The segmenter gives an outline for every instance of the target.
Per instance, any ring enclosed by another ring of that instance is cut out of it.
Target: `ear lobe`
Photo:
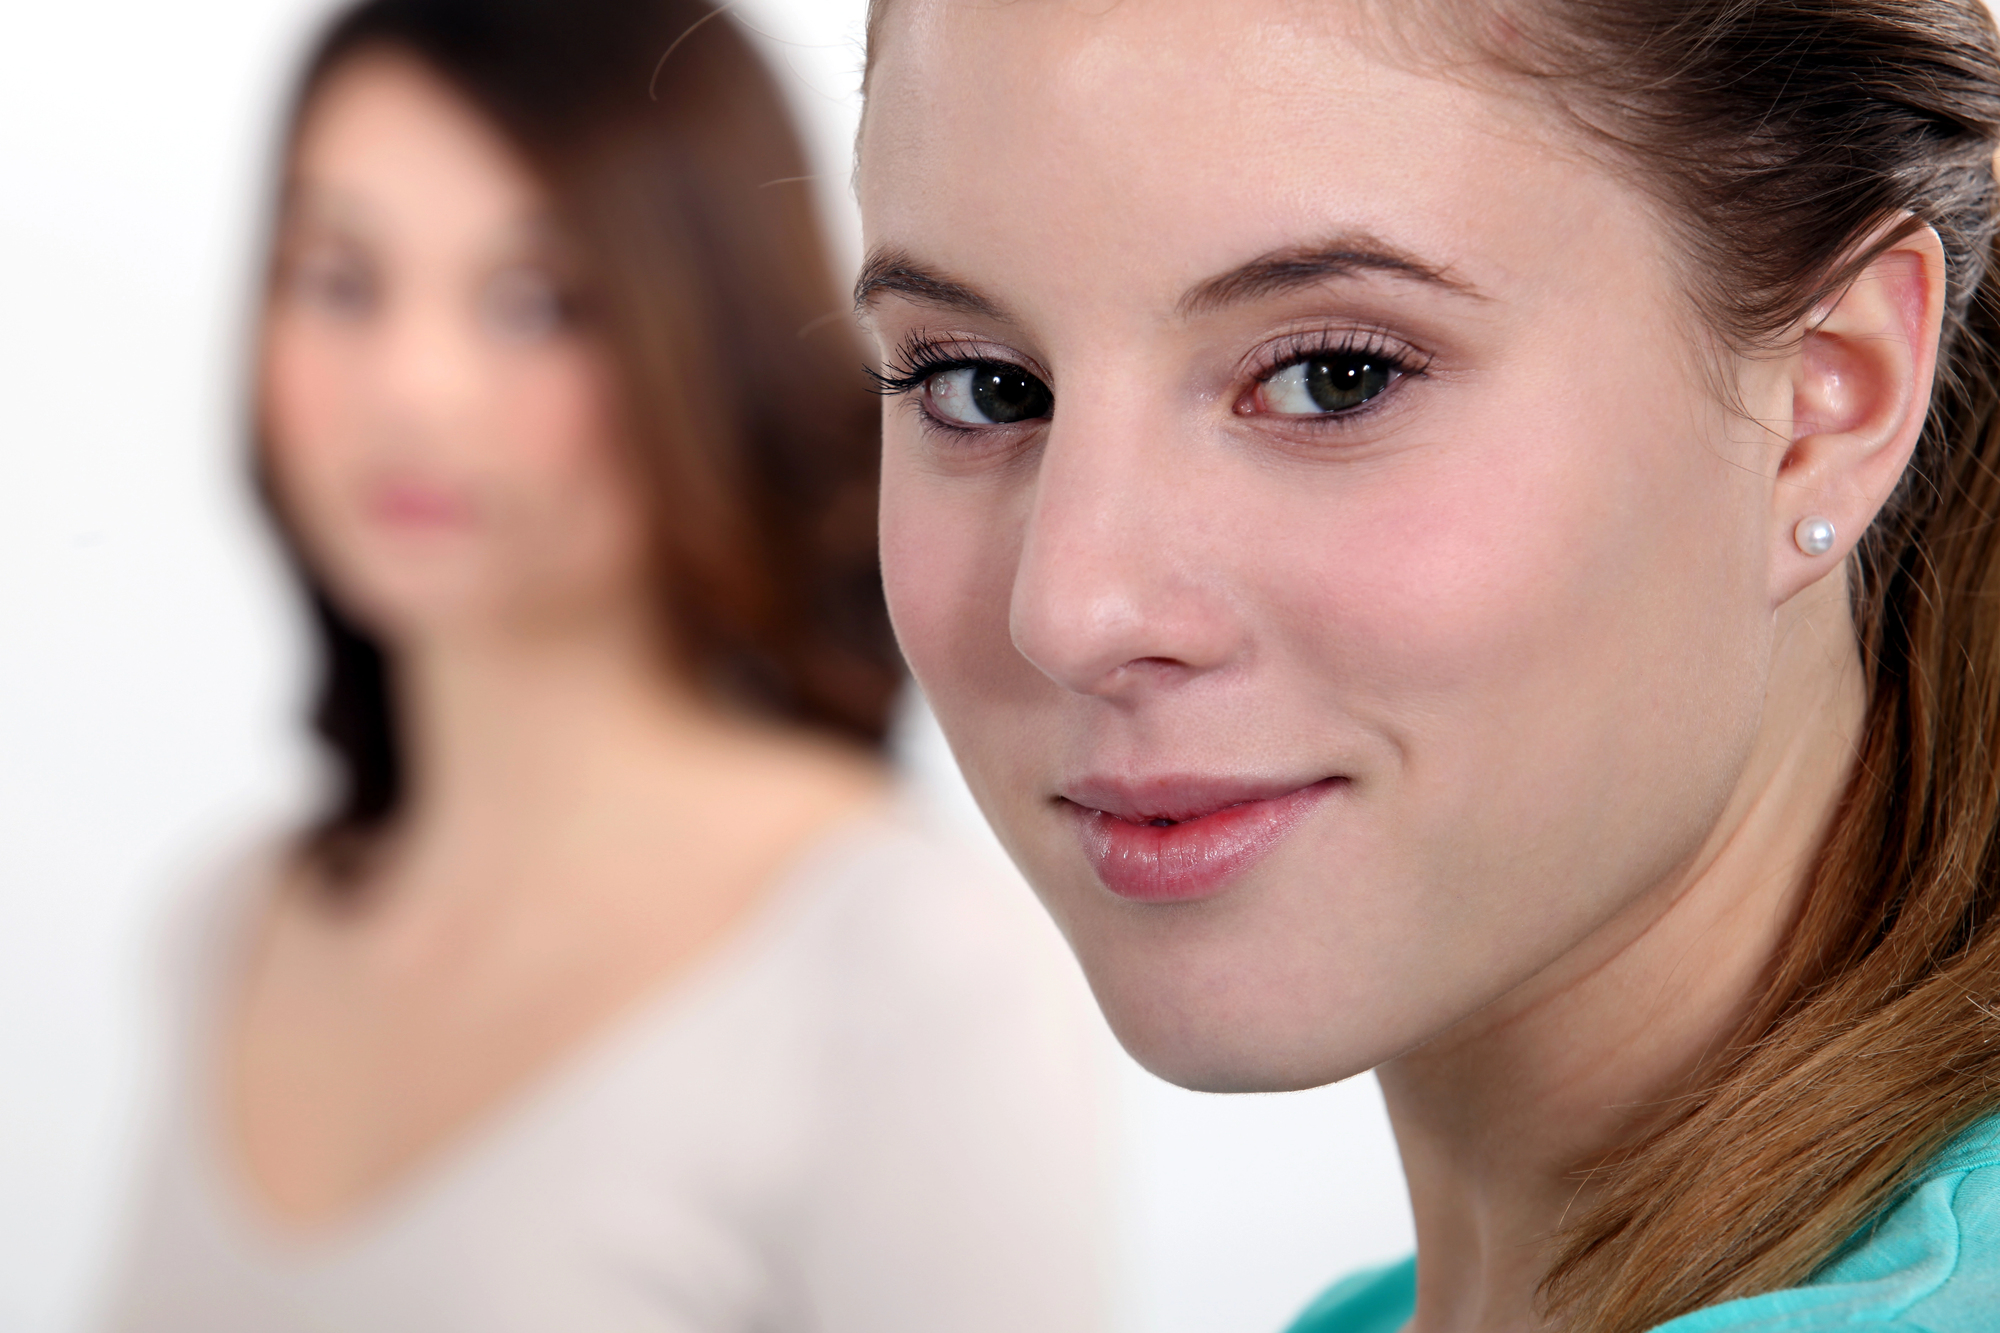
[[[1773,598],[1779,604],[1837,569],[1893,491],[1907,465],[1928,411],[1945,295],[1945,260],[1936,231],[1924,226],[1876,258],[1802,334],[1792,358],[1793,404],[1789,447],[1779,465],[1773,492]],[[1832,522],[1836,539],[1825,553],[1809,554],[1793,538],[1800,522],[1816,518]]]

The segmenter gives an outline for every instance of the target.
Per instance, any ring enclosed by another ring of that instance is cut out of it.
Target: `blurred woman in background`
[[[342,784],[325,818],[242,868],[185,931],[182,1073],[112,1323],[117,1329],[227,1330],[1084,1330],[1100,1325],[1100,1205],[1087,1021],[1054,938],[976,855],[926,832],[894,794],[880,751],[899,674],[873,555],[875,417],[801,182],[809,173],[773,82],[732,22],[686,0],[378,0],[340,16],[310,59],[295,105],[258,363],[257,458],[261,486],[309,594],[324,671],[316,719]]]

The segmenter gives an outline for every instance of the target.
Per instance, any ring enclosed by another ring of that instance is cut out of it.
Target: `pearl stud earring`
[[[1794,533],[1795,541],[1800,550],[1809,556],[1818,556],[1830,550],[1834,544],[1836,533],[1834,525],[1824,517],[1809,517],[1799,522]]]

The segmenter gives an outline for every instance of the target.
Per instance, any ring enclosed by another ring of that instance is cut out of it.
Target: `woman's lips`
[[[368,508],[372,518],[394,529],[422,532],[459,529],[469,525],[472,517],[471,506],[457,493],[440,488],[405,482],[380,485],[368,497]]]
[[[1101,881],[1113,894],[1141,902],[1177,902],[1212,896],[1267,853],[1345,778],[1334,777],[1303,785],[1184,782],[1149,783],[1142,790],[1108,782],[1082,782],[1061,797],[1078,822],[1084,849]]]

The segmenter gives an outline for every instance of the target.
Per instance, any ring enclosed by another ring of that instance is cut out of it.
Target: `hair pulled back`
[[[1596,1333],[1635,1333],[1697,1307],[1798,1283],[1833,1255],[1945,1140],[2000,1102],[2000,610],[2000,295],[1996,285],[1994,148],[2000,133],[2000,44],[1981,0],[1554,0],[1554,4],[1489,6],[1461,26],[1502,69],[1529,79],[1661,201],[1685,248],[1690,297],[1723,342],[1748,355],[1781,344],[1890,243],[1926,224],[1939,233],[1947,259],[1946,307],[1932,408],[1903,484],[1867,534],[1848,570],[1869,702],[1854,771],[1758,1006],[1689,1093],[1648,1121],[1644,1138],[1601,1168],[1595,1206],[1566,1232],[1543,1294],[1560,1323]]]
[[[1682,1097],[1645,1119],[1636,1140],[1609,1162],[1585,1163],[1597,1187],[1593,1207],[1564,1230],[1542,1296],[1557,1324],[1592,1333],[1638,1333],[1692,1309],[1801,1282],[1888,1204],[1928,1156],[1972,1120],[2000,1106],[2000,534],[2000,284],[1996,284],[1994,148],[2000,135],[2000,44],[1982,0],[1433,0],[1455,49],[1549,102],[1607,162],[1654,196],[1683,244],[1688,297],[1722,345],[1747,355],[1778,347],[1885,248],[1922,225],[1936,229],[1949,262],[1940,367],[1929,416],[1904,484],[1866,536],[1848,570],[1869,698],[1853,775],[1812,869],[1803,907],[1746,1022]],[[875,0],[870,13],[871,55],[890,6]]]

